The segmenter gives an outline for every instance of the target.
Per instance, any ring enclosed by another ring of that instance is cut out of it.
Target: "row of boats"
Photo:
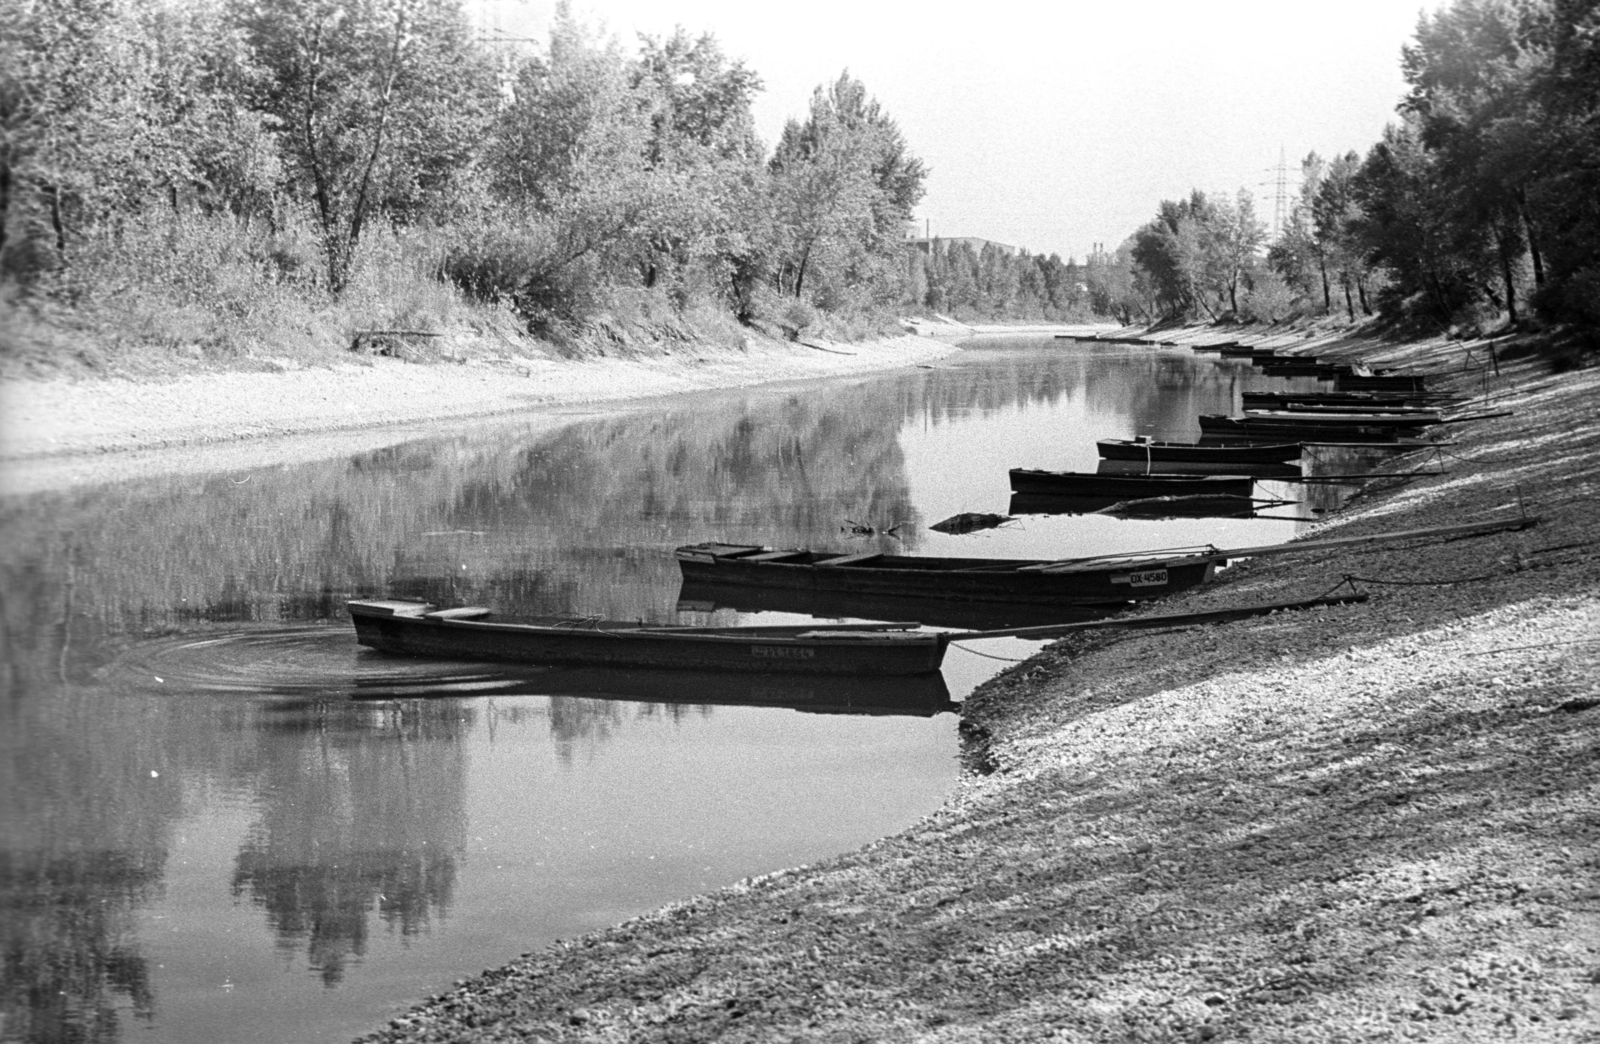
[[[898,555],[879,551],[841,552],[704,541],[674,550],[682,581],[679,608],[775,609],[884,622],[715,627],[673,626],[598,620],[501,621],[486,607],[449,607],[387,599],[351,601],[348,606],[360,644],[390,653],[541,665],[775,675],[901,677],[936,674],[951,640],[1093,625],[1127,607],[1205,583],[1230,559],[1310,549],[1308,542],[1226,550],[1210,547],[1039,560]],[[1010,478],[1016,496],[1249,498],[1257,469],[1290,467],[1310,442],[1371,443],[1395,447],[1416,445],[1424,428],[1441,421],[1443,400],[1427,396],[1420,378],[1404,377],[1405,388],[1246,395],[1240,417],[1202,418],[1199,443],[1105,439],[1098,443],[1103,470],[1093,474],[1014,469]],[[996,619],[1013,627],[972,631],[928,630],[926,625],[959,627]],[[1370,380],[1402,380],[1396,375],[1368,375]]]

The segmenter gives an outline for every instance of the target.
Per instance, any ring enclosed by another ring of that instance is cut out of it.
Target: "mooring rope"
[[[1031,657],[1017,658],[986,653],[957,644],[961,639],[957,637],[952,640],[952,647],[971,654],[986,658],[1016,663],[1024,662]]]

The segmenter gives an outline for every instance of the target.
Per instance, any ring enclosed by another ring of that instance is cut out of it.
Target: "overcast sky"
[[[812,89],[848,68],[899,124],[913,152],[929,166],[927,193],[916,214],[937,235],[983,237],[1041,252],[1082,258],[1096,241],[1112,248],[1153,215],[1160,200],[1185,197],[1192,188],[1231,195],[1242,187],[1254,192],[1259,216],[1272,220],[1279,150],[1287,155],[1292,193],[1301,156],[1366,150],[1377,138],[1405,90],[1398,61],[1423,9],[1436,10],[1440,0],[1091,0],[882,3],[871,0],[574,0],[574,12],[632,47],[637,32],[666,35],[675,27],[714,34],[729,57],[741,59],[765,80],[755,105],[759,131],[770,147],[788,118],[802,116]],[[554,0],[485,0],[507,29],[544,36]]]

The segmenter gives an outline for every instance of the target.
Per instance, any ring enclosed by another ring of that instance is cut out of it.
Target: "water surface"
[[[1264,483],[1258,496],[1299,501],[1242,518],[1126,519],[1096,514],[1031,514],[984,532],[952,537],[925,527],[959,511],[1007,512],[1011,466],[1094,471],[1097,437],[1196,438],[1198,414],[1229,411],[1242,389],[1291,387],[1240,364],[1186,353],[1000,338],[933,366],[879,376],[706,396],[572,419],[461,424],[354,455],[232,472],[192,473],[0,497],[0,591],[5,661],[0,705],[0,893],[7,960],[0,1009],[7,1036],[96,1041],[345,1041],[455,980],[547,944],[752,875],[824,858],[910,824],[948,796],[957,775],[956,700],[1034,645],[1007,639],[950,651],[942,677],[877,686],[789,679],[655,679],[394,660],[356,647],[342,605],[349,597],[398,596],[524,612],[677,622],[800,620],[798,611],[751,611],[682,598],[672,548],[702,540],[1001,557],[1049,557],[1199,544],[1250,545],[1286,538],[1335,492]]]

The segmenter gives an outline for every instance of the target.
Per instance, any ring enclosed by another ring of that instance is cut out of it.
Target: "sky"
[[[812,90],[848,69],[899,125],[911,149],[928,167],[926,194],[916,213],[918,234],[979,237],[1080,261],[1097,242],[1111,250],[1154,215],[1161,200],[1187,197],[1192,188],[1233,197],[1242,187],[1254,194],[1258,216],[1273,221],[1279,160],[1285,157],[1292,196],[1305,153],[1367,152],[1405,92],[1399,57],[1424,10],[1435,11],[1441,0],[1186,0],[1046,0],[1028,3],[990,0],[957,4],[824,0],[779,4],[743,0],[572,0],[577,17],[631,47],[641,32],[662,37],[680,25],[692,34],[713,33],[727,55],[759,73],[766,87],[754,104],[758,131],[770,147],[787,119],[803,117]],[[544,38],[555,0],[479,0],[505,32]]]

